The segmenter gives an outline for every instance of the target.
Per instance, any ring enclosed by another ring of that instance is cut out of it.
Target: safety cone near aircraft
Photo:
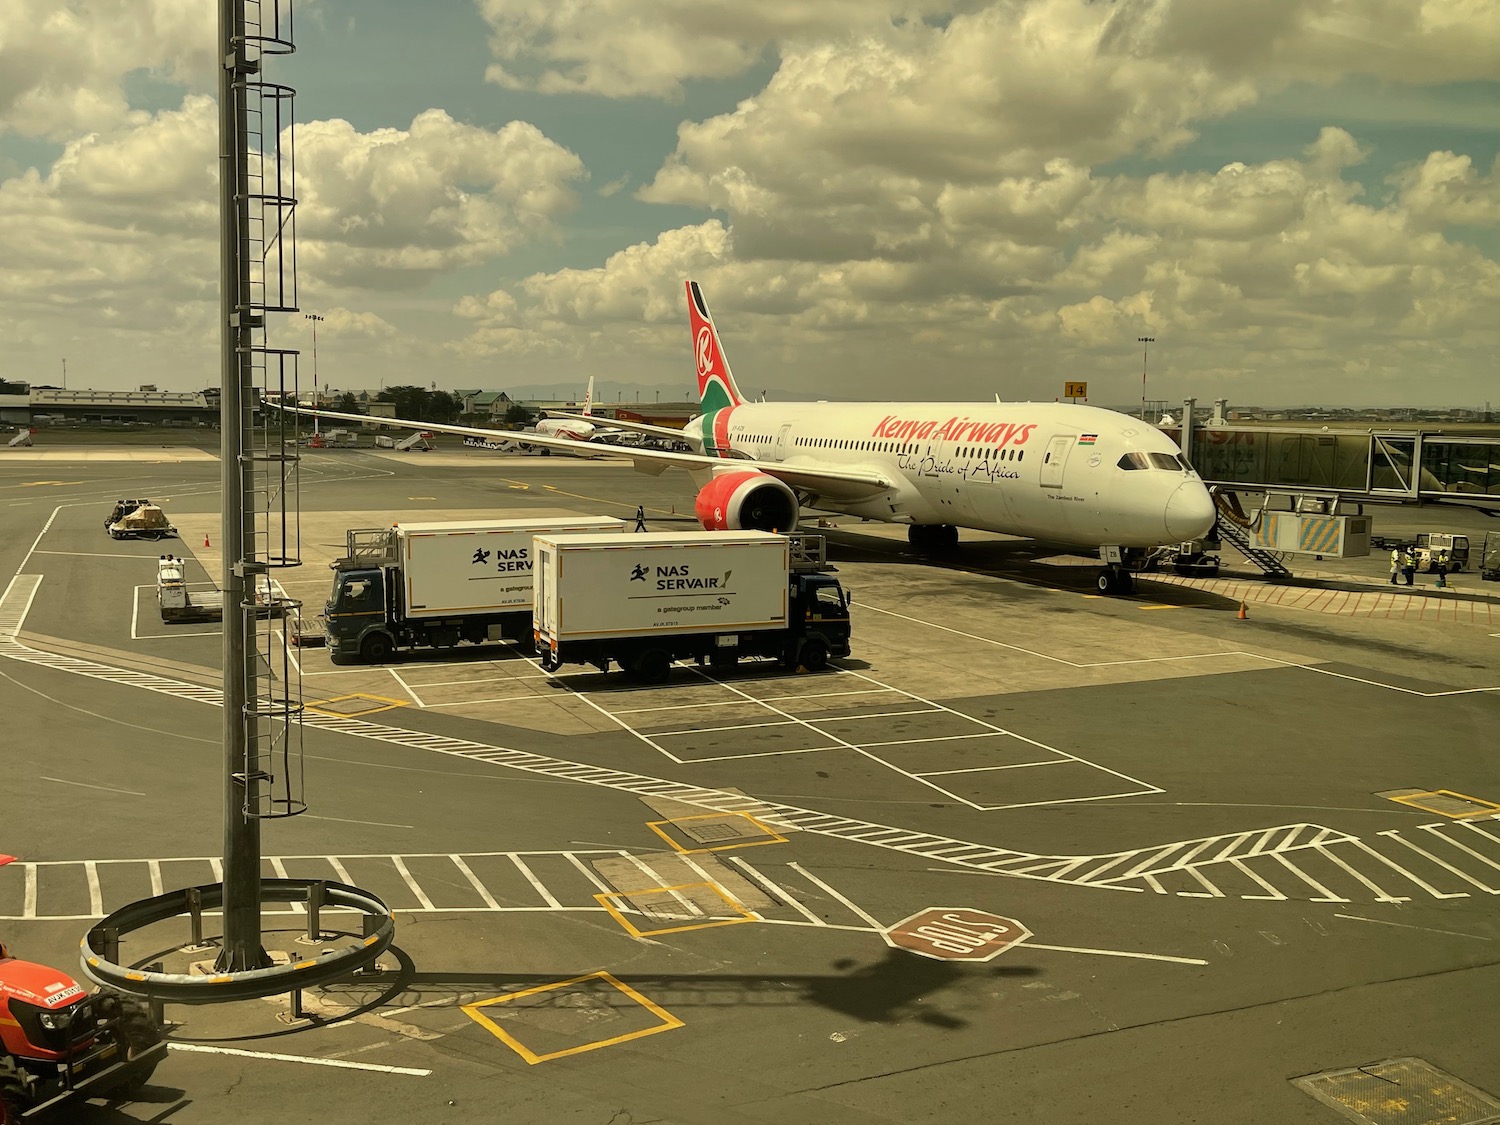
[[[1075,403],[805,402],[750,402],[736,386],[709,310],[695,281],[686,284],[701,413],[676,433],[694,452],[620,448],[638,470],[656,475],[671,466],[686,468],[698,489],[694,510],[705,530],[795,529],[803,508],[907,525],[910,542],[919,550],[940,551],[957,547],[959,527],[1044,540],[1096,552],[1102,564],[1097,583],[1100,593],[1130,593],[1135,564],[1154,548],[1202,538],[1215,523],[1214,505],[1203,481],[1169,438],[1153,425],[1117,412]],[[391,419],[386,424],[493,438],[510,436],[474,427]],[[537,432],[524,435],[527,444],[582,453],[597,451],[587,443]],[[614,426],[650,435],[661,428],[616,419]],[[359,416],[318,412],[321,417],[359,422]]]

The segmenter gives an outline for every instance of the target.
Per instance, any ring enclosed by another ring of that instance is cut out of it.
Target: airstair
[[[29,447],[33,444],[31,432],[30,428],[22,428],[18,433],[11,438],[7,444],[9,448]]]
[[[1255,525],[1254,519],[1245,515],[1235,494],[1213,489],[1216,512],[1215,535],[1230,544],[1270,578],[1289,578],[1293,573],[1284,563],[1285,554],[1256,546],[1252,541],[1251,532]]]
[[[419,431],[396,443],[393,448],[398,451],[408,451],[419,448],[425,451],[433,448],[431,441],[431,434]]]

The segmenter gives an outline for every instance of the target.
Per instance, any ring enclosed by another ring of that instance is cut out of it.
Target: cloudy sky
[[[1150,398],[1229,397],[1232,402],[1475,405],[1500,400],[1500,5],[1491,0],[804,0],[303,0],[295,7],[296,55],[268,61],[265,78],[297,87],[298,308],[319,314],[319,379],[340,390],[400,382],[498,389],[599,379],[669,389],[693,383],[682,280],[701,280],[743,388],[805,398],[1055,398],[1065,379],[1086,379],[1096,404],[1139,402],[1142,335],[1151,335]],[[0,0],[0,377],[59,383],[66,356],[69,387],[194,389],[218,383],[215,6],[205,0]],[[271,344],[310,351],[310,321],[296,314],[272,318]]]

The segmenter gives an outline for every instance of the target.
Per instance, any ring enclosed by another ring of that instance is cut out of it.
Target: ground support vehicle
[[[1482,580],[1493,581],[1500,581],[1500,533],[1486,533],[1481,547],[1480,576]]]
[[[823,537],[716,531],[624,535],[538,535],[535,542],[536,566],[534,636],[543,667],[551,672],[568,663],[588,663],[606,672],[612,663],[650,683],[666,680],[673,660],[692,659],[726,670],[743,657],[773,658],[787,666],[820,669],[830,658],[850,655],[849,599],[825,562]]]
[[[1444,563],[1446,573],[1459,572],[1468,567],[1470,560],[1470,542],[1467,535],[1449,533],[1419,533],[1416,539],[1416,553],[1418,569],[1428,572],[1436,572],[1440,561]]]
[[[12,1125],[75,1100],[96,1097],[127,1098],[144,1086],[168,1049],[148,1008],[134,999],[104,990],[89,991],[60,970],[12,957],[0,943],[0,1125]]]
[[[382,663],[398,651],[420,647],[450,648],[467,643],[530,638],[532,603],[532,536],[539,533],[584,532],[620,534],[628,525],[610,517],[555,517],[515,519],[470,523],[398,523],[389,528],[348,530],[346,557],[335,561],[333,588],[323,616],[327,642],[333,659],[356,658],[367,663]]]
[[[170,523],[162,509],[146,499],[123,499],[117,501],[104,525],[108,534],[114,539],[133,538],[159,539],[177,536],[177,530]]]
[[[218,591],[191,591],[185,579],[185,560],[169,555],[159,556],[157,586],[159,609],[162,620],[169,623],[196,621],[222,621],[223,595]]]

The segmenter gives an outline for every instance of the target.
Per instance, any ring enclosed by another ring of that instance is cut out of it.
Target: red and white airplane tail
[[[592,401],[594,393],[594,376],[591,376],[588,383],[582,411],[582,416],[587,418],[592,416]]]
[[[698,383],[698,392],[702,411],[706,415],[715,410],[739,405],[745,401],[736,386],[710,313],[697,282],[689,280],[686,285]]]

